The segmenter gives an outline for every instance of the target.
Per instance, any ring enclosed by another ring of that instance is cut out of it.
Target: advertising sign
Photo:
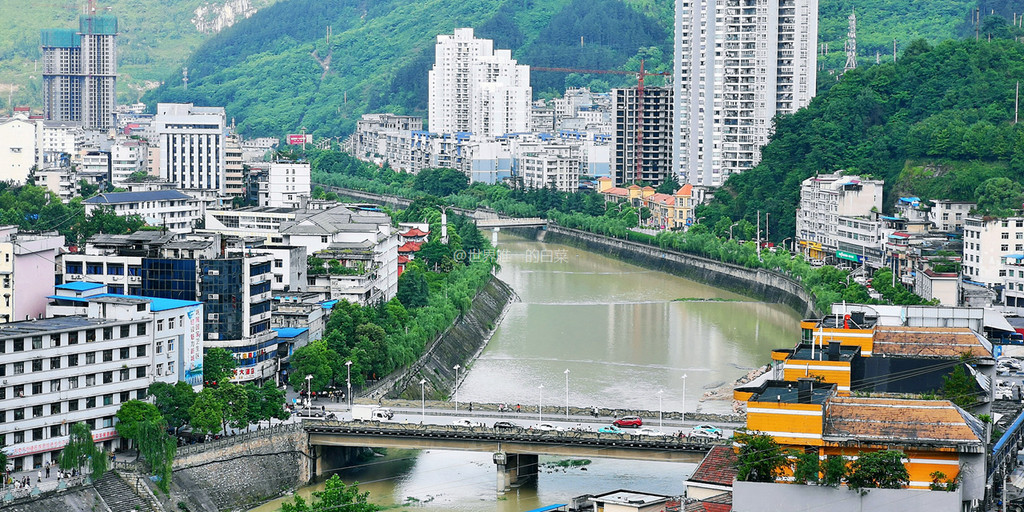
[[[838,259],[842,259],[854,262],[861,262],[861,257],[862,256],[843,251],[837,251],[836,256]]]
[[[312,143],[312,134],[288,134],[287,137],[287,143],[290,145],[300,145],[306,143]]]
[[[182,352],[179,357],[182,367],[178,373],[183,380],[194,387],[203,385],[203,305],[197,305],[187,310],[187,328],[182,340],[179,341],[179,347]]]

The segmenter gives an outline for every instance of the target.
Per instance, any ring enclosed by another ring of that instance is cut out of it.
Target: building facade
[[[732,174],[751,168],[760,161],[760,149],[770,140],[773,116],[792,113],[808,104],[816,93],[816,63],[818,0],[675,0],[674,76],[675,114],[671,139],[674,143],[672,170],[694,185],[719,186]]]
[[[46,312],[47,296],[52,292],[53,278],[56,272],[54,263],[60,250],[65,241],[63,236],[55,233],[42,234],[36,233],[18,233],[18,226],[1,226],[0,231],[0,323],[39,318]]]
[[[843,176],[840,170],[830,175],[822,175],[809,178],[802,182],[801,187],[800,203],[796,213],[796,237],[797,243],[804,253],[813,258],[835,257],[839,247],[840,217],[847,223],[844,232],[859,232],[862,228],[849,226],[849,222],[870,221],[873,212],[881,212],[884,181],[862,179],[858,176]]]
[[[182,188],[215,190],[222,194],[226,192],[226,115],[223,107],[199,107],[192,104],[181,104],[159,103],[153,122],[153,130],[157,138],[160,177],[178,185]]]
[[[165,228],[173,232],[183,233],[190,232],[197,221],[203,218],[205,211],[204,205],[189,195],[177,190],[157,190],[141,192],[118,192],[98,194],[84,201],[86,216],[100,208],[110,208],[119,216],[139,215],[150,226]]]
[[[98,14],[94,12],[79,16],[79,30],[67,29],[44,29],[41,34],[44,116],[49,121],[80,121],[84,127],[104,130],[111,128],[116,105],[117,54],[116,38],[118,30],[117,16]]]
[[[311,196],[311,183],[310,164],[302,162],[274,162],[270,164],[270,168],[265,181],[260,182],[260,206],[282,208],[298,208],[303,206]]]
[[[1007,218],[991,218],[971,215],[965,218],[963,232],[963,255],[961,271],[964,280],[990,288],[1002,289],[1007,272],[1006,263],[1010,256],[1024,254],[1024,216],[1019,215]]]
[[[616,184],[620,185],[642,181],[656,186],[673,176],[672,167],[673,90],[665,87],[644,87],[642,95],[637,88],[613,89],[612,94],[613,141],[611,152],[613,156],[611,165]]]

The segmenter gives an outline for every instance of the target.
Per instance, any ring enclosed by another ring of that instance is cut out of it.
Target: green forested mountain
[[[118,43],[119,65],[119,100],[123,102],[137,102],[146,88],[154,86],[172,74],[181,72],[181,62],[210,35],[199,31],[192,20],[196,17],[196,9],[203,6],[210,8],[203,19],[209,21],[216,18],[214,9],[230,1],[235,5],[246,4],[257,10],[279,0],[96,0],[97,8],[118,16],[120,33]],[[9,90],[15,89],[10,97],[13,104],[41,107],[40,30],[46,28],[78,28],[78,16],[85,12],[86,0],[0,0],[0,95],[4,101],[1,109],[6,110]]]
[[[895,197],[912,193],[926,199],[976,200],[979,185],[989,178],[1006,177],[1018,182],[1024,180],[1024,126],[1014,123],[1016,86],[1024,77],[1024,44],[1004,39],[976,41],[972,38],[946,41],[933,46],[922,40],[911,43],[896,62],[852,70],[824,94],[819,94],[807,108],[778,120],[773,140],[762,150],[762,162],[755,168],[730,178],[716,193],[715,202],[698,213],[714,224],[724,217],[754,221],[758,211],[769,212],[774,240],[793,235],[800,181],[816,174],[843,170],[885,180],[886,206],[891,206]]]
[[[189,101],[205,105],[224,105],[245,135],[279,135],[303,126],[319,136],[340,136],[350,132],[361,113],[379,111],[425,114],[427,97],[427,72],[432,65],[434,37],[463,26],[475,27],[478,35],[494,39],[498,48],[511,48],[518,61],[535,66],[592,69],[637,69],[641,56],[652,71],[670,70],[673,0],[421,0],[414,2],[399,0],[284,0],[209,40],[188,59],[192,79],[186,92],[177,73],[168,76],[164,85],[146,96],[145,101]],[[976,3],[972,0],[915,1],[911,0],[820,0],[819,41],[829,43],[830,55],[822,57],[823,75],[845,63],[842,51],[850,9],[857,7],[860,54],[864,64],[873,63],[876,49],[890,57],[893,38],[902,49],[915,37],[937,42],[957,35]],[[557,92],[569,85],[617,86],[631,82],[627,77],[536,72],[531,77],[537,97]],[[835,81],[822,79],[824,89]]]

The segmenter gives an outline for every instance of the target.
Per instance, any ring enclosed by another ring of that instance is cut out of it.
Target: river
[[[522,300],[511,305],[481,356],[469,365],[459,390],[459,401],[565,405],[567,368],[569,401],[575,406],[599,406],[677,411],[684,407],[690,412],[731,412],[731,401],[699,400],[705,392],[727,384],[768,361],[770,349],[792,345],[799,335],[799,315],[784,306],[761,303],[736,294],[571,247],[500,236],[501,269],[498,275],[516,291]],[[547,467],[536,481],[498,497],[495,492],[495,470],[489,453],[438,451],[413,452],[392,450],[386,456],[340,473],[346,482],[360,482],[360,490],[369,491],[371,501],[384,505],[408,505],[423,511],[524,511],[547,504],[568,502],[573,496],[625,488],[665,494],[682,494],[684,479],[693,471],[694,464],[635,462],[595,458],[584,470]],[[254,510],[264,512],[279,509],[278,501]],[[541,464],[558,462],[556,458],[541,457]],[[314,485],[299,491],[305,494],[320,487]]]

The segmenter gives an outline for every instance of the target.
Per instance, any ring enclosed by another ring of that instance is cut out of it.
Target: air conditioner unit
[[[219,320],[219,313],[210,313],[207,315],[207,319],[210,320]]]
[[[207,298],[209,299],[207,300],[219,300],[219,294],[208,294]]]

